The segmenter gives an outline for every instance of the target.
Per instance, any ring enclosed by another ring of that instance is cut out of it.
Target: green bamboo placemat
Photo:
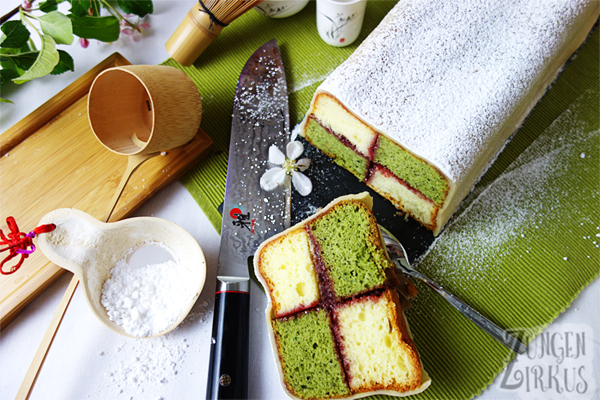
[[[164,64],[180,68],[190,75],[199,88],[203,103],[203,119],[201,125],[213,140],[213,152],[181,180],[196,200],[215,228],[220,233],[221,216],[217,209],[224,197],[226,172],[233,100],[239,75],[247,60],[255,50],[271,39],[277,39],[282,54],[289,94],[290,124],[292,128],[302,120],[315,89],[331,71],[344,61],[379,23],[394,5],[396,1],[368,1],[361,35],[353,44],[343,48],[334,48],[324,43],[318,35],[316,25],[316,2],[311,1],[299,14],[283,19],[270,19],[252,10],[240,17],[222,31],[220,35],[200,57],[192,67],[186,68],[169,58]]]
[[[510,327],[529,341],[565,310],[581,290],[597,277],[600,271],[600,187],[599,30],[595,29],[549,90],[425,256],[419,261],[418,268],[501,326]],[[252,11],[228,26],[191,68],[183,68],[171,59],[164,63],[185,70],[196,83],[203,97],[203,129],[214,139],[213,152],[181,180],[219,232],[221,221],[217,208],[223,201],[233,98],[240,71],[253,51],[275,37],[281,49],[288,83],[291,127],[303,118],[315,89],[328,74],[346,59],[395,4],[390,1],[368,1],[362,33],[356,43],[345,48],[333,48],[323,43],[318,36],[315,23],[315,3],[311,2],[301,13],[286,19],[269,19]],[[483,391],[513,357],[511,353],[477,328],[426,287],[418,286],[419,294],[407,316],[425,367],[434,382],[429,389],[416,397],[430,399],[469,399]]]

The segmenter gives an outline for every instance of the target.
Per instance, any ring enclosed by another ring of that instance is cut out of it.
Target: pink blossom
[[[121,28],[121,33],[126,34],[124,35],[131,36],[133,34],[134,30],[134,29],[128,26]]]
[[[80,44],[82,48],[87,48],[89,45],[89,40],[85,38],[80,38],[79,40],[79,44]]]
[[[136,30],[133,30],[131,37],[135,42],[137,42],[142,39],[143,35],[140,31]]]
[[[134,23],[126,19],[121,20],[120,32],[124,35],[129,36],[133,41],[138,42],[142,38],[145,33],[144,30],[150,29],[151,25],[146,22],[140,22],[139,17],[137,21],[138,22]],[[132,17],[130,14],[125,17]]]

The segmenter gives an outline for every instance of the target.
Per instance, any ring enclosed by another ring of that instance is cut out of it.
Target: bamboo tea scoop
[[[103,146],[115,153],[128,156],[127,167],[101,222],[108,222],[130,177],[141,164],[163,151],[184,145],[192,139],[199,129],[202,113],[201,97],[193,81],[183,72],[175,68],[166,66],[134,65],[110,68],[104,71],[95,78],[88,96],[88,118],[93,133]],[[69,263],[74,275],[56,311],[17,395],[17,399],[28,399],[45,358],[79,282],[78,276],[73,263]],[[100,310],[91,306],[97,316]],[[90,294],[89,285],[83,291]]]

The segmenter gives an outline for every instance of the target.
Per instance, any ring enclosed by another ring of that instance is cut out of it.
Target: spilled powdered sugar
[[[190,368],[185,365],[189,363],[195,364],[196,360],[189,360],[190,353],[195,354],[201,359],[207,356],[206,352],[208,344],[202,346],[194,340],[198,337],[189,337],[181,334],[180,330],[200,325],[204,327],[203,337],[210,335],[210,317],[212,313],[212,302],[203,301],[196,304],[183,323],[173,331],[165,335],[149,339],[130,339],[122,340],[114,345],[103,349],[97,353],[98,363],[103,365],[103,378],[91,388],[96,392],[92,398],[104,398],[108,395],[115,395],[120,399],[166,399],[160,393],[169,391],[168,386],[188,381],[189,377],[183,376],[182,371]],[[196,379],[205,379],[200,376]],[[188,374],[193,375],[193,371]]]
[[[133,387],[142,392],[150,387],[165,384],[176,377],[180,371],[188,346],[186,339],[177,341],[166,337],[152,339],[152,342],[145,340],[124,342],[116,348],[116,352],[126,351],[131,354],[131,359],[123,359],[109,372],[105,374],[109,382],[115,385],[120,394],[128,387]],[[104,352],[98,355],[106,356]]]
[[[496,275],[494,260],[510,254],[510,249],[516,244],[543,243],[545,237],[561,237],[565,235],[565,225],[571,221],[579,222],[580,237],[584,240],[590,252],[587,258],[599,250],[600,245],[596,239],[600,232],[599,221],[594,220],[594,216],[582,213],[581,204],[595,204],[600,207],[600,189],[597,183],[593,189],[578,183],[582,168],[585,175],[597,174],[597,150],[599,131],[591,129],[583,119],[578,118],[578,110],[582,105],[594,100],[594,96],[588,92],[558,118],[490,185],[477,193],[473,193],[469,199],[475,197],[469,205],[449,223],[436,240],[429,253],[420,258],[430,264],[445,265],[449,268],[437,268],[432,273],[431,279],[450,279],[479,281],[484,277],[492,277]],[[569,261],[568,249],[554,249],[554,256],[564,261]],[[534,251],[533,244],[526,252]],[[575,174],[575,164],[579,164]]]
[[[291,88],[290,93],[294,93],[300,91],[305,88],[313,85],[326,79],[336,67],[333,67],[325,73],[321,75],[315,76],[311,76],[305,75],[301,77],[302,79]]]

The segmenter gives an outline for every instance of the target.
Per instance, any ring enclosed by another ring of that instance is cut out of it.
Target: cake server
[[[461,313],[494,338],[513,351],[519,354],[524,354],[527,350],[526,346],[507,332],[499,327],[469,306],[451,294],[424,275],[412,268],[409,262],[407,254],[400,242],[385,228],[379,225],[383,240],[393,262],[404,274],[420,280],[439,294]]]
[[[235,93],[221,233],[221,239],[217,272],[217,283],[206,399],[247,399],[250,283],[249,266],[253,265],[250,258],[265,239],[281,231],[290,224],[289,190],[264,191],[260,187],[260,178],[268,167],[268,149],[273,144],[283,149],[289,137],[289,117],[286,80],[279,49],[276,41],[272,40],[261,47],[249,58],[241,73]]]

